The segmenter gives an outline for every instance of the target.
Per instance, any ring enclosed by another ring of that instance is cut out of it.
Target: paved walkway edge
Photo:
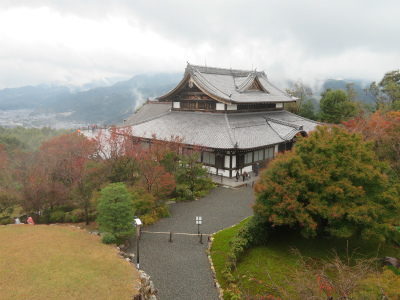
[[[210,240],[208,244],[207,250],[206,250],[211,269],[213,274],[214,282],[215,285],[217,289],[219,297],[220,300],[224,300],[223,295],[223,290],[220,285],[217,278],[215,269],[211,256],[211,249],[214,239],[214,235],[222,231],[236,226],[242,222],[244,220],[248,218],[248,217],[233,225],[227,228],[221,230],[210,235]]]

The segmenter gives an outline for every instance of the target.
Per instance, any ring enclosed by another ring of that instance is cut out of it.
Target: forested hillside
[[[182,74],[178,73],[162,74],[156,74],[138,75],[126,81],[122,81],[107,87],[99,87],[84,91],[76,91],[67,87],[63,87],[29,86],[18,88],[0,90],[0,110],[5,111],[23,109],[32,109],[31,114],[36,116],[40,113],[53,114],[65,113],[62,115],[55,115],[62,122],[69,122],[73,121],[81,123],[112,124],[119,123],[134,112],[136,108],[149,98],[153,98],[167,92],[173,88],[181,78]],[[45,120],[42,125],[47,125]]]

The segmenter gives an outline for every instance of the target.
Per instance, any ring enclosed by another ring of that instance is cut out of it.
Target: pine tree
[[[132,224],[134,220],[134,212],[129,193],[124,183],[113,183],[101,190],[102,196],[99,201],[98,208],[98,216],[97,221],[100,226],[100,230],[104,232],[108,232],[116,236],[120,236],[124,235],[133,234],[134,230]]]

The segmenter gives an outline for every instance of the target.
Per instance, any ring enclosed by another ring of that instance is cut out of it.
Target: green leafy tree
[[[384,240],[394,234],[392,227],[397,220],[400,212],[399,195],[399,187],[390,183],[383,171],[388,167],[376,158],[373,148],[373,143],[365,143],[361,134],[350,134],[343,128],[335,126],[331,128],[320,126],[306,138],[301,138],[293,150],[278,156],[261,176],[259,182],[255,185],[256,201],[254,208],[255,213],[261,215],[275,226],[287,225],[301,229],[301,233],[307,237],[313,237],[320,233],[338,237],[347,238],[354,236],[365,238],[375,237]]]
[[[309,109],[311,108],[310,103],[306,109],[302,109],[302,106],[310,101],[311,105],[312,103],[310,97],[313,95],[312,90],[310,86],[306,84],[300,79],[298,79],[298,80],[293,86],[291,89],[287,89],[286,92],[298,98],[296,102],[285,104],[285,109],[291,112],[302,116],[307,117],[303,115],[304,112],[309,113]],[[313,113],[314,111],[314,106],[312,105]]]
[[[315,108],[313,103],[311,99],[307,99],[302,105],[299,110],[299,115],[305,118],[313,120],[317,120],[317,116],[315,113]]]
[[[134,213],[131,199],[128,191],[124,183],[113,183],[101,190],[102,196],[99,200],[98,207],[98,214],[97,221],[100,226],[100,230],[104,232],[108,232],[116,236],[120,236],[133,234],[134,230],[132,224],[134,220]]]
[[[335,90],[326,89],[328,90],[322,93],[322,97],[320,101],[320,107],[319,118],[323,121],[330,123],[340,124],[343,121],[345,121],[357,115],[356,104],[350,101],[345,91],[339,89]]]
[[[8,216],[13,212],[14,208],[18,203],[18,192],[14,185],[13,174],[14,173],[11,167],[11,161],[8,153],[4,150],[4,146],[0,144],[0,217],[3,213]]]
[[[196,196],[196,192],[203,190],[208,190],[211,183],[211,179],[207,177],[207,169],[204,168],[202,163],[198,162],[198,158],[200,154],[198,151],[194,151],[181,155],[181,166],[176,173],[177,187],[177,192],[183,197],[187,199],[194,199]],[[198,150],[200,151],[200,147]]]
[[[364,90],[375,102],[375,108],[378,110],[400,110],[400,74],[399,70],[394,70],[386,73],[382,79],[379,83],[372,82],[368,88]]]

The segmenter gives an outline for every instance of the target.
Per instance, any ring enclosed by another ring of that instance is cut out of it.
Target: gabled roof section
[[[158,98],[159,100],[164,101],[178,91],[183,88],[188,81],[192,81],[200,90],[209,96],[220,102],[237,104],[244,103],[278,103],[295,102],[297,98],[279,89],[271,83],[269,81],[265,72],[259,72],[255,70],[248,71],[242,70],[225,69],[194,65],[188,64],[185,71],[184,77],[180,83],[170,92]]]
[[[268,93],[268,92],[263,86],[257,76],[257,75],[256,71],[255,71],[251,73],[238,85],[236,85],[236,88],[237,92],[241,93],[246,91],[249,90],[253,91],[256,90]],[[254,85],[257,88],[255,89],[251,89]],[[236,81],[235,84],[237,84]]]

